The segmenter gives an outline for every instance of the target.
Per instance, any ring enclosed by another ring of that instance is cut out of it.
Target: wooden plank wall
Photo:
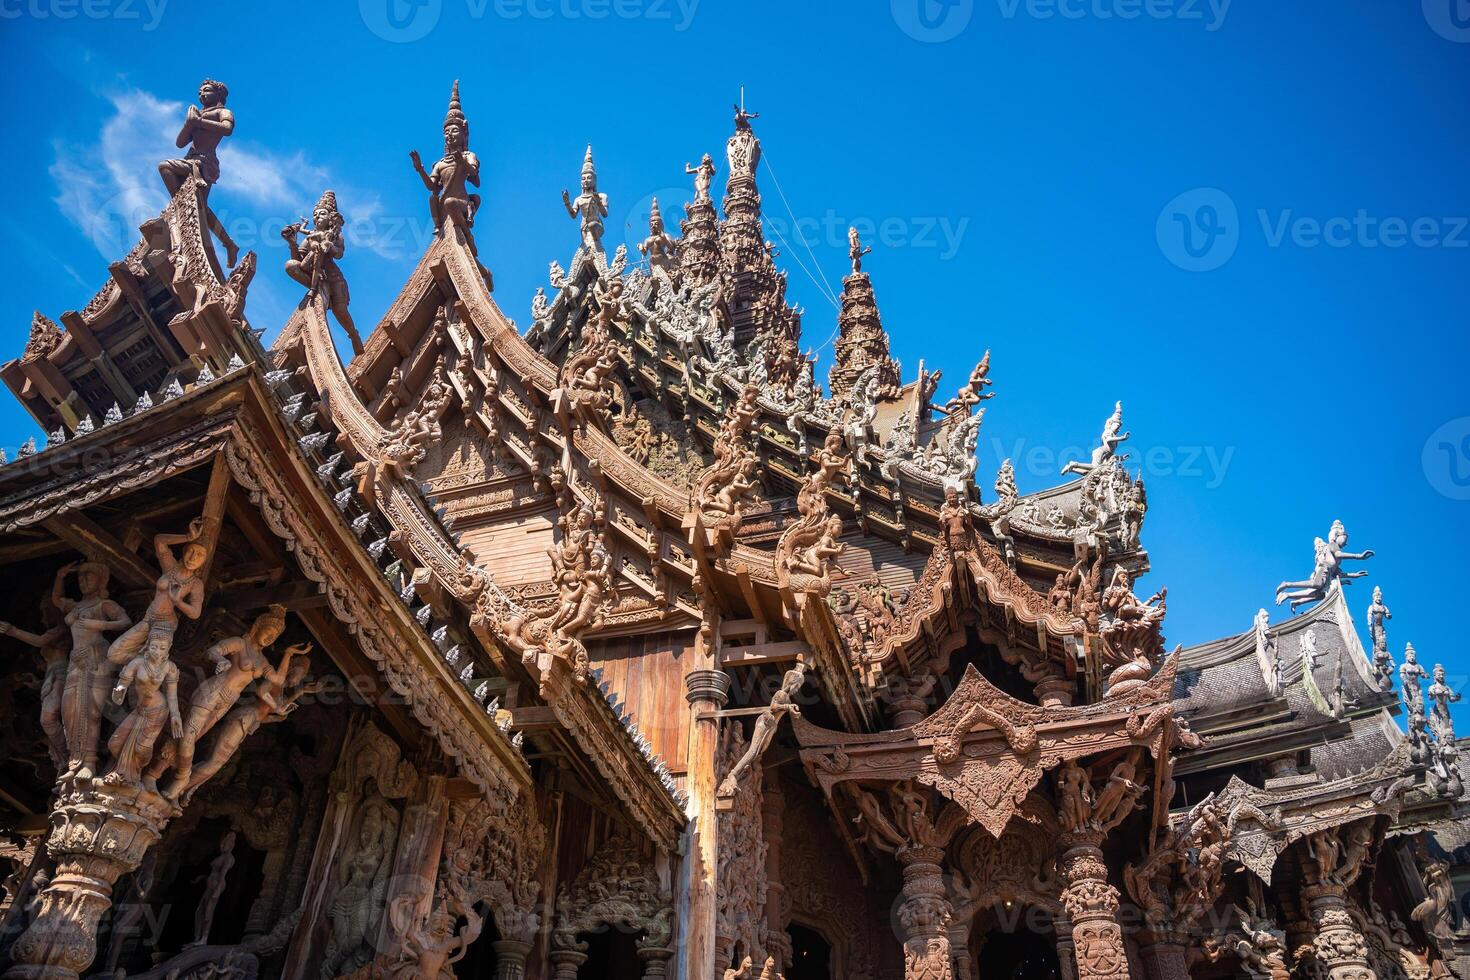
[[[554,542],[554,510],[518,515],[513,519],[489,526],[469,528],[462,532],[461,544],[472,551],[478,562],[488,569],[498,584],[506,588],[549,581],[551,577],[551,562],[547,552]]]
[[[603,679],[622,700],[625,711],[635,719],[641,732],[649,739],[655,752],[666,762],[675,776],[685,773],[689,722],[689,711],[685,695],[685,675],[689,669],[696,633],[693,628],[681,631],[654,633],[639,636],[615,638],[588,644],[592,666],[601,669]]]
[[[928,556],[918,552],[906,552],[899,544],[871,537],[844,539],[848,549],[837,559],[838,566],[847,573],[849,584],[857,585],[867,582],[876,571],[885,586],[899,592],[914,584],[920,576]]]

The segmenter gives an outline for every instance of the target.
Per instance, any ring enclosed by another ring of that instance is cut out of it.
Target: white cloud
[[[107,261],[118,260],[137,242],[139,225],[160,212],[168,201],[156,167],[161,160],[181,154],[174,141],[186,112],[184,104],[134,89],[108,97],[114,113],[104,122],[95,142],[84,146],[57,141],[50,173],[56,185],[55,203],[66,218],[87,236]],[[355,233],[353,226],[371,225],[383,212],[380,196],[334,179],[330,170],[297,149],[284,154],[257,143],[230,139],[220,148],[222,178],[211,195],[213,206],[244,251],[283,248],[278,230],[298,215],[307,214],[325,189],[334,187],[348,223],[348,244],[396,261],[406,258],[403,236]]]

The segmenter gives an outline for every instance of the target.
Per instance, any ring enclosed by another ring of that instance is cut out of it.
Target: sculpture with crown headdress
[[[165,795],[175,799],[190,782],[196,745],[236,704],[251,684],[271,673],[272,668],[264,653],[278,640],[286,628],[286,609],[279,605],[272,605],[257,617],[244,634],[223,638],[208,648],[205,654],[216,670],[195,689],[181,735],[160,748],[145,775],[145,785],[153,789],[159,776],[172,766],[175,770],[175,778]],[[281,669],[294,657],[310,651],[309,643],[288,648]]]
[[[1346,561],[1364,561],[1375,554],[1370,550],[1359,553],[1346,552],[1348,535],[1342,522],[1338,520],[1333,523],[1327,540],[1315,539],[1315,564],[1313,572],[1307,580],[1295,582],[1283,582],[1277,588],[1276,605],[1289,600],[1293,612],[1303,605],[1324,599],[1333,586],[1345,584],[1368,573],[1363,570],[1348,572],[1343,570],[1342,563]]]
[[[345,252],[344,223],[334,191],[326,190],[313,210],[312,226],[309,230],[304,219],[282,229],[281,234],[291,254],[284,269],[291,278],[308,287],[309,294],[320,294],[349,337],[355,353],[361,354],[363,350],[361,339],[349,310],[350,294],[346,280],[337,264]]]
[[[468,186],[478,187],[480,183],[480,165],[477,157],[469,149],[469,125],[461,107],[458,79],[453,84],[449,106],[443,126],[444,140],[444,156],[427,172],[417,151],[411,151],[410,156],[414,166],[430,195],[429,205],[436,236],[443,233],[446,222],[461,234],[473,255],[475,250],[472,232],[475,214],[481,203],[480,195],[468,192]]]
[[[661,274],[666,277],[672,277],[678,266],[678,250],[676,242],[668,233],[660,209],[657,197],[652,198],[649,221],[650,235],[638,246],[641,254],[647,258],[651,272],[656,275]]]
[[[605,227],[604,220],[609,213],[607,196],[598,191],[596,170],[590,143],[586,150],[580,178],[580,193],[574,200],[566,189],[562,192],[563,203],[570,217],[580,220],[582,241],[582,247],[595,256],[603,253],[602,239]]]

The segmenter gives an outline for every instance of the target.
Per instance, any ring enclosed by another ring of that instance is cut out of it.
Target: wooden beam
[[[720,667],[745,666],[752,666],[764,664],[796,662],[811,653],[809,645],[801,641],[787,641],[736,647],[722,647],[719,656]]]
[[[137,554],[128,549],[109,532],[79,510],[44,520],[43,526],[61,540],[90,558],[104,562],[121,583],[130,588],[153,589],[160,573],[142,561]]]
[[[232,476],[224,454],[220,453],[215,457],[205,495],[202,511],[204,522],[204,536],[199,542],[207,549],[208,557],[198,573],[200,579],[204,584],[205,596],[207,600],[210,589],[210,573],[215,556],[220,531],[232,483]]]
[[[109,272],[128,305],[144,325],[155,344],[171,368],[177,365],[184,359],[178,354],[178,349],[165,333],[153,316],[143,290],[124,262],[117,262],[109,265]]]

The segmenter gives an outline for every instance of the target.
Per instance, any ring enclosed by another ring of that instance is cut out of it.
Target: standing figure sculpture
[[[363,352],[362,341],[349,310],[350,296],[347,282],[337,263],[345,253],[345,242],[343,234],[344,220],[338,208],[335,192],[327,189],[313,210],[312,228],[308,230],[304,219],[281,230],[281,236],[286,242],[291,255],[284,268],[289,276],[309,289],[310,293],[319,293],[350,339],[355,355]]]
[[[61,698],[61,721],[66,743],[67,763],[63,776],[83,781],[92,779],[97,771],[101,721],[112,685],[113,663],[109,656],[109,642],[103,633],[130,629],[131,620],[121,606],[108,597],[109,569],[99,562],[70,563],[58,571],[52,597],[71,632],[71,651]],[[75,570],[82,597],[73,601],[64,594],[64,579]]]
[[[190,619],[198,619],[202,611],[204,583],[199,574],[210,558],[211,549],[202,542],[207,539],[205,518],[196,518],[186,534],[159,534],[154,539],[155,551],[162,573],[156,584],[154,595],[142,619],[113,641],[108,650],[107,659],[114,665],[126,663],[135,658],[156,635],[165,636],[170,646],[178,627],[180,613]],[[184,545],[181,556],[176,557],[172,549],[179,544]]]
[[[711,202],[710,190],[716,169],[711,154],[705,153],[697,167],[686,163],[685,173],[695,177],[695,204]]]
[[[587,148],[581,172],[579,194],[574,200],[568,191],[564,190],[562,196],[564,206],[572,219],[580,219],[582,247],[597,255],[603,252],[602,240],[604,232],[604,220],[609,214],[607,195],[599,192],[597,188],[597,176],[590,143]]]
[[[638,246],[640,253],[647,258],[651,272],[671,276],[677,267],[678,249],[675,240],[668,234],[659,206],[658,200],[655,196],[652,200],[649,222],[650,231],[649,237]]]
[[[208,874],[203,877],[205,888],[195,912],[195,937],[191,945],[205,945],[208,941],[218,903],[223,894],[227,881],[227,877],[236,862],[233,852],[236,842],[236,833],[232,830],[225,833],[220,842],[219,853],[211,864]]]
[[[1085,475],[1116,458],[1120,461],[1128,459],[1127,454],[1118,457],[1117,450],[1121,443],[1131,438],[1131,432],[1122,431],[1123,418],[1121,401],[1118,401],[1112,414],[1105,423],[1101,434],[1099,446],[1092,451],[1090,462],[1074,461],[1067,464],[1060,472],[1067,474]]]
[[[1421,682],[1429,677],[1428,673],[1417,660],[1416,650],[1411,643],[1406,645],[1404,662],[1398,669],[1401,688],[1401,697],[1404,703],[1411,708],[1418,704],[1422,712],[1423,700]]]
[[[115,765],[104,781],[112,785],[139,782],[144,769],[152,759],[155,744],[166,722],[170,724],[174,739],[183,737],[183,727],[178,701],[178,668],[169,658],[173,640],[173,631],[160,623],[154,625],[147,637],[145,647],[123,667],[112,693],[113,703],[121,705],[131,689],[133,705],[132,711],[112,734],[107,745]]]
[[[478,187],[480,183],[480,165],[477,156],[469,150],[469,126],[461,106],[457,79],[453,84],[449,108],[444,121],[444,155],[433,167],[432,171],[426,171],[418,151],[411,151],[410,156],[416,171],[430,195],[429,203],[436,236],[442,234],[446,220],[461,233],[472,255],[476,253],[472,232],[475,214],[481,203],[480,195],[468,192],[468,186]]]
[[[147,784],[153,784],[171,764],[175,769],[174,781],[164,794],[175,800],[189,783],[197,744],[235,705],[249,685],[271,671],[265,652],[281,635],[286,625],[284,608],[276,604],[258,617],[245,635],[224,638],[207,649],[206,656],[214,664],[215,672],[199,684],[192,697],[182,737],[163,746],[147,772]],[[299,656],[311,650],[309,643],[288,648],[287,656]]]
[[[176,147],[189,149],[183,158],[164,160],[157,169],[170,196],[174,196],[189,178],[196,175],[204,182],[206,199],[209,188],[218,181],[221,172],[217,150],[223,139],[233,133],[235,124],[234,114],[226,108],[228,89],[224,84],[212,79],[204,79],[198,91],[199,106],[190,106],[185,121],[176,139]],[[210,229],[226,248],[227,266],[234,267],[239,250],[213,211],[206,206],[206,219]]]
[[[1430,712],[1430,721],[1433,729],[1441,744],[1453,743],[1456,738],[1449,706],[1462,700],[1462,695],[1448,686],[1445,666],[1437,663],[1433,670],[1433,682],[1425,694],[1432,705]]]
[[[729,771],[719,786],[718,795],[726,798],[733,797],[738,789],[740,776],[756,761],[761,758],[770,745],[782,719],[787,715],[800,716],[801,710],[795,699],[804,682],[807,666],[799,660],[794,667],[785,673],[781,686],[774,694],[768,706],[757,718],[750,743],[745,752]]]
[[[862,271],[862,259],[873,251],[872,246],[864,246],[856,227],[850,227],[848,236],[849,244],[849,255],[852,265],[852,275],[859,275]]]
[[[1391,692],[1393,684],[1394,662],[1388,648],[1385,622],[1392,619],[1392,613],[1384,602],[1381,587],[1374,586],[1373,600],[1367,611],[1367,620],[1370,632],[1372,651],[1372,669],[1382,692]]]
[[[42,617],[46,632],[35,634],[0,621],[0,636],[10,636],[23,643],[36,649],[41,655],[45,668],[40,689],[41,709],[40,721],[56,773],[60,775],[67,770],[68,754],[62,719],[62,703],[68,666],[69,637],[66,625],[62,623],[54,593],[61,588],[66,572],[65,568],[58,572],[52,596],[46,597],[42,604]]]
[[[1366,570],[1347,572],[1342,569],[1343,561],[1363,561],[1375,556],[1371,550],[1353,554],[1344,550],[1349,537],[1341,520],[1333,522],[1327,541],[1315,539],[1314,544],[1316,565],[1310,578],[1300,582],[1283,582],[1278,586],[1276,604],[1289,600],[1293,612],[1303,605],[1324,599],[1334,584],[1344,584],[1368,574]]]

